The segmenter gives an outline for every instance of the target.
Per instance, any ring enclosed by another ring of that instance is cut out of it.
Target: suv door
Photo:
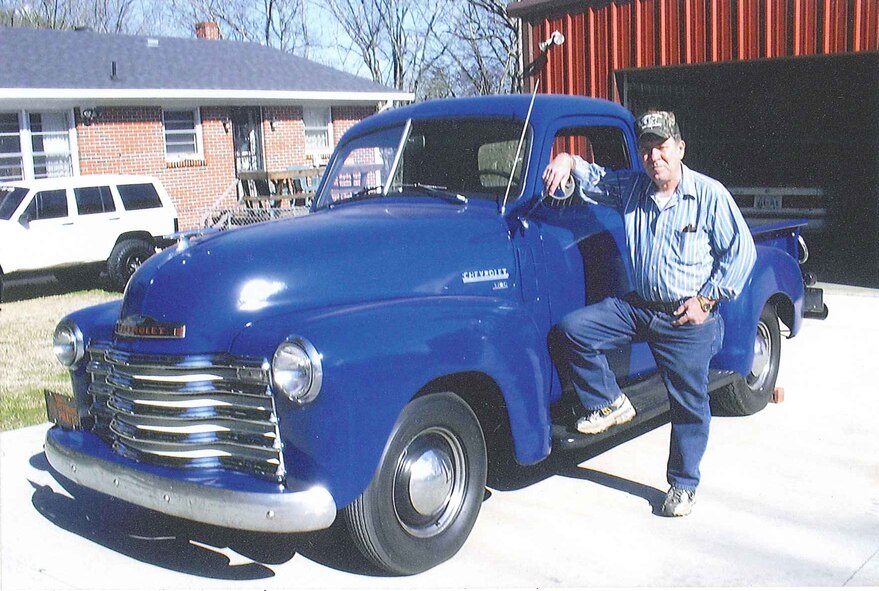
[[[84,263],[106,261],[120,233],[120,213],[109,185],[99,185],[73,188],[73,192],[78,215],[74,231],[77,239],[75,248],[77,252],[77,260]]]
[[[70,205],[70,197],[65,189],[37,191],[26,206],[20,219],[23,230],[20,234],[20,241],[17,253],[19,260],[18,270],[36,270],[67,265],[77,261],[75,245],[76,238],[75,231],[76,216]]]

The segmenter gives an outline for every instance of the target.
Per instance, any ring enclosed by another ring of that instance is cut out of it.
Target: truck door
[[[610,296],[621,296],[633,290],[631,264],[626,245],[622,215],[614,208],[584,202],[576,193],[568,199],[545,198],[530,218],[540,226],[549,283],[545,291],[549,296],[550,314],[554,324],[571,311]],[[539,160],[540,174],[553,157],[562,152],[573,154],[612,170],[630,169],[639,166],[636,156],[629,147],[634,145],[622,121],[604,117],[564,118],[547,141]],[[655,370],[655,363],[646,343],[637,343],[608,354],[608,361],[622,384]]]

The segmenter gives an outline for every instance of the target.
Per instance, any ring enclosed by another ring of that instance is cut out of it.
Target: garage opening
[[[797,216],[821,215],[821,224],[811,223],[806,237],[814,245],[812,267],[818,271],[820,280],[879,287],[879,68],[879,52],[872,52],[625,70],[614,73],[621,103],[637,114],[649,109],[675,110],[687,145],[686,164],[721,180],[727,187],[763,191],[764,198],[740,195],[740,206],[751,208],[751,217],[776,214],[783,204]]]

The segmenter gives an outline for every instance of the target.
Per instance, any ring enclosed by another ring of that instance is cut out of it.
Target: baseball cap
[[[649,111],[638,118],[636,124],[636,131],[639,139],[645,135],[654,135],[664,139],[672,138],[681,139],[681,134],[674,113],[667,111]]]

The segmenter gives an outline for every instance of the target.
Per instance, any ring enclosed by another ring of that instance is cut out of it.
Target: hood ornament
[[[142,315],[132,315],[118,321],[115,326],[115,335],[123,337],[134,338],[157,339],[181,339],[185,337],[186,328],[184,324],[160,322],[148,316]]]

